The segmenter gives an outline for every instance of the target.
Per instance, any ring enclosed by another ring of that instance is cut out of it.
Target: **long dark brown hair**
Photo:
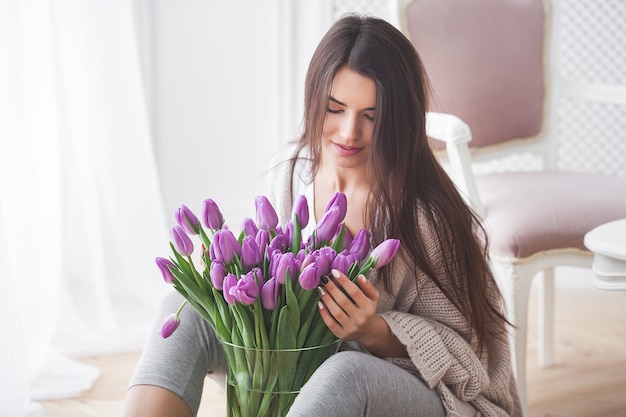
[[[433,153],[426,136],[425,119],[427,110],[428,82],[421,60],[411,42],[392,25],[378,18],[349,15],[337,21],[324,36],[313,55],[306,77],[303,129],[295,155],[307,146],[310,150],[313,176],[317,170],[321,159],[321,138],[333,79],[339,68],[346,67],[373,80],[376,86],[376,114],[368,164],[372,186],[365,212],[365,220],[375,245],[388,238],[400,238],[402,248],[415,272],[421,271],[429,277],[468,320],[476,332],[479,346],[483,346],[492,328],[490,322],[506,321],[502,311],[501,298],[488,265],[487,237],[479,219],[463,199]],[[428,253],[424,235],[433,239],[444,265],[435,265]],[[389,266],[378,271],[378,276],[385,290],[390,292],[392,283],[391,270]],[[493,292],[497,295],[495,299],[486,295]],[[295,156],[292,162],[292,174],[295,166]],[[448,277],[444,285],[442,273]]]

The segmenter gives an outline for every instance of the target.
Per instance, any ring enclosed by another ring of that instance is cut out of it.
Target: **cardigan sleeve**
[[[394,335],[406,346],[410,361],[424,381],[432,388],[441,382],[450,387],[458,398],[464,401],[471,401],[489,386],[489,378],[486,370],[473,349],[459,334],[442,323],[412,314],[396,311],[389,311],[380,315],[385,319]]]
[[[412,365],[425,382],[432,388],[442,383],[449,387],[461,401],[472,401],[488,387],[490,382],[487,366],[487,352],[479,354],[477,338],[474,330],[465,316],[447,297],[438,286],[424,272],[414,269],[405,254],[393,267],[394,280],[397,284],[394,306],[382,314],[395,336],[405,345]],[[437,240],[433,238],[436,234],[429,225],[423,225],[422,230],[424,246],[434,274],[439,277],[440,285],[447,287],[453,280],[464,279],[461,271],[452,272],[444,266],[445,259]]]
[[[449,416],[473,416],[477,415],[492,416],[521,416],[521,409],[511,366],[508,343],[504,322],[490,322],[490,337],[483,348],[479,348],[476,334],[467,319],[445,295],[437,285],[421,271],[414,271],[402,257],[393,268],[394,284],[393,293],[388,295],[393,301],[386,301],[379,313],[387,323],[391,331],[407,349],[408,358],[385,358],[386,360],[417,374],[432,388],[439,391]],[[444,268],[437,267],[443,263],[441,251],[435,247],[436,243],[429,240],[426,248],[433,263],[434,273],[438,275],[443,286],[449,285],[452,279],[463,279],[461,270],[449,276]],[[497,292],[491,287],[484,296],[495,299]]]

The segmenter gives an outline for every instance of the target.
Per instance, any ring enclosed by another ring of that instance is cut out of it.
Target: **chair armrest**
[[[430,138],[444,142],[446,146],[446,151],[450,167],[450,173],[452,179],[467,202],[477,213],[482,218],[484,214],[484,210],[477,190],[475,177],[472,168],[472,163],[468,144],[471,140],[471,131],[468,125],[458,117],[450,114],[432,112],[428,112],[426,116],[426,133]]]

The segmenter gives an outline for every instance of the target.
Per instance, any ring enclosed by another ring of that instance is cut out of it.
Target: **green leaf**
[[[291,314],[288,306],[284,305],[280,310],[278,321],[277,329],[276,342],[276,349],[291,349],[296,348],[296,336],[290,315]]]
[[[355,261],[350,267],[348,270],[348,274],[347,275],[349,279],[353,282],[355,282],[359,274],[359,268],[358,261]]]
[[[208,251],[210,248],[211,243],[212,243],[210,239],[207,235],[202,227],[200,225],[200,229],[199,232],[200,238],[206,249]]]
[[[300,249],[301,241],[301,234],[302,228],[299,221],[298,220],[296,215],[294,212],[293,219],[293,224],[294,228],[293,232],[292,253],[297,254]]]
[[[337,253],[341,252],[344,248],[344,241],[346,229],[344,222],[343,224],[342,222],[339,233],[336,236],[331,246],[331,248],[337,252]]]
[[[285,284],[285,289],[286,305],[288,309],[291,325],[295,334],[300,325],[300,308],[298,300],[293,290],[293,284],[289,273],[287,273]]]
[[[223,294],[218,291],[215,287],[211,287],[211,292],[212,290],[215,305],[217,309],[217,313],[221,318],[225,329],[219,329],[221,330],[214,329],[218,335],[222,340],[231,341],[231,334],[233,327],[233,323],[232,312],[223,297]]]

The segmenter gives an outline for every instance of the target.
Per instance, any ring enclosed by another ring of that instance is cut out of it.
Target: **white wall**
[[[269,185],[264,174],[272,154],[284,143],[299,133],[302,109],[304,75],[311,55],[320,38],[331,23],[330,1],[272,0],[245,0],[229,1],[207,0],[135,0],[140,43],[142,47],[148,100],[151,111],[157,161],[160,172],[167,219],[182,203],[199,212],[203,199],[213,198],[221,207],[231,228],[238,230],[242,218],[254,215],[253,197],[267,192]]]
[[[151,73],[150,94],[156,154],[161,177],[165,207],[169,216],[182,203],[199,212],[203,199],[212,198],[220,205],[231,228],[238,229],[242,217],[254,215],[253,197],[266,192],[266,178],[263,173],[271,154],[284,139],[278,136],[279,127],[276,115],[279,109],[280,81],[278,76],[280,27],[276,1],[256,1],[156,0],[151,3]]]

